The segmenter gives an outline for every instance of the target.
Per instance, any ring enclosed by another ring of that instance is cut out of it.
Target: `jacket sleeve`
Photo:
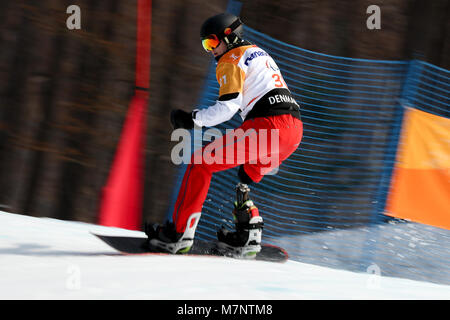
[[[215,104],[205,109],[195,109],[193,113],[193,120],[196,125],[201,126],[214,126],[231,119],[240,108],[242,104],[242,93],[245,77],[245,73],[240,67],[235,64],[229,63],[220,63],[216,69],[216,76],[220,87],[219,92],[219,98]]]

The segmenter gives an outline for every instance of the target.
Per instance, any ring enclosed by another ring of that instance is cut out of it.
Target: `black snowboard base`
[[[155,250],[151,250],[148,246],[148,242],[147,238],[139,237],[115,236],[93,234],[97,237],[116,250],[123,254],[170,254],[168,253],[162,252]],[[254,260],[276,262],[284,262],[289,259],[287,252],[282,248],[275,246],[262,243],[260,252],[256,254]],[[215,242],[195,239],[192,247],[187,255],[218,256],[223,256],[225,255],[217,251]]]

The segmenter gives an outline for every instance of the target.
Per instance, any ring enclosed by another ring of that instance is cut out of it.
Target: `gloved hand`
[[[184,111],[180,109],[176,109],[178,110],[173,110],[170,115],[170,119],[171,123],[175,130],[176,129],[181,128],[188,129],[192,129],[194,126],[193,118],[192,117],[192,113],[189,113]]]

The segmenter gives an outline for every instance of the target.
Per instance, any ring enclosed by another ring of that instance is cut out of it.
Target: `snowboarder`
[[[210,17],[202,25],[200,35],[204,49],[213,54],[217,62],[216,75],[220,86],[218,99],[214,105],[204,109],[194,109],[191,113],[179,109],[171,112],[171,122],[174,128],[192,129],[194,125],[212,127],[229,120],[239,111],[244,123],[238,128],[246,133],[243,139],[226,140],[230,133],[214,141],[215,145],[223,147],[222,160],[211,164],[191,162],[187,167],[173,212],[173,221],[162,225],[145,227],[151,245],[172,253],[187,253],[192,246],[196,228],[201,215],[202,207],[207,195],[213,173],[239,166],[238,175],[240,181],[236,188],[237,200],[234,204],[233,214],[236,230],[230,231],[223,227],[217,233],[219,247],[246,256],[255,255],[260,249],[263,220],[253,202],[249,197],[249,185],[260,182],[263,176],[275,169],[298,148],[302,138],[303,128],[298,105],[285,83],[277,65],[267,52],[243,38],[243,24],[239,17],[226,13]],[[267,136],[265,148],[258,144],[259,154],[249,147],[249,141],[260,144],[261,140],[256,138],[264,132]],[[269,155],[277,155],[275,163],[262,160]],[[275,143],[271,142],[272,135],[276,135]]]

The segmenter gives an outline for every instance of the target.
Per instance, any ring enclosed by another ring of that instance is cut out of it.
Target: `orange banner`
[[[441,117],[415,109],[408,109],[405,115],[402,134],[392,180],[385,213],[392,216],[443,228],[450,229],[450,119]]]

